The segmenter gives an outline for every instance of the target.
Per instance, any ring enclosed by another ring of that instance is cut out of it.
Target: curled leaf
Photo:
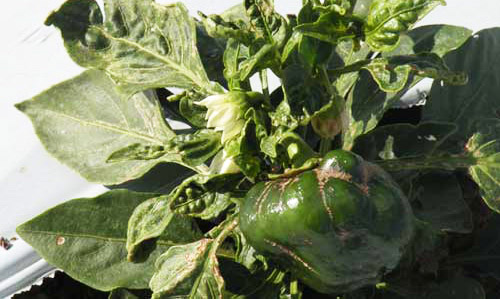
[[[406,31],[416,22],[437,6],[441,4],[445,4],[444,0],[374,0],[371,4],[364,27],[365,39],[366,41],[374,51],[389,51],[396,47],[400,38],[400,33]]]

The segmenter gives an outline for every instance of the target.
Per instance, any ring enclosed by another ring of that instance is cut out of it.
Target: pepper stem
[[[269,90],[268,82],[267,69],[264,69],[259,72],[259,75],[262,87],[262,91],[267,100],[268,99],[270,95]]]
[[[319,151],[321,156],[323,156],[330,151],[332,142],[332,140],[328,138],[322,138],[320,142],[320,146]]]

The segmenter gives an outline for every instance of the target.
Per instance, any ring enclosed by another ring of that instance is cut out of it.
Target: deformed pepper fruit
[[[320,293],[339,293],[352,291],[361,287],[379,282],[381,276],[395,268],[404,254],[414,235],[414,217],[408,201],[398,186],[386,172],[374,164],[365,161],[356,154],[341,150],[335,150],[326,154],[318,167],[301,173],[296,176],[258,183],[247,194],[240,212],[240,227],[250,244],[258,251],[273,260],[278,264],[288,268],[303,282]]]

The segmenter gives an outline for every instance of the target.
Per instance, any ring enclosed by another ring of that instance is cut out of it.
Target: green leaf
[[[221,143],[221,133],[208,129],[201,129],[194,133],[177,135],[175,138],[169,141],[169,146],[182,156],[182,159],[186,164],[195,166],[200,165],[219,152],[222,146]]]
[[[105,162],[111,163],[127,161],[132,160],[152,160],[157,159],[161,157],[166,154],[166,150],[164,146],[156,145],[143,145],[139,143],[135,143],[112,153]]]
[[[500,213],[500,119],[485,119],[477,123],[477,131],[469,140],[465,148],[475,160],[475,164],[469,168],[469,172],[474,180],[480,188],[481,195],[483,199],[490,208]]]
[[[237,190],[234,185],[241,179],[241,174],[213,174],[209,175],[195,175],[183,181],[176,189],[172,195],[173,197],[169,203],[170,209],[178,214],[187,215],[204,219],[211,219],[215,218],[231,204],[231,194],[228,192]]]
[[[206,119],[205,119],[207,111],[205,107],[198,105],[197,103],[205,98],[204,95],[191,89],[192,90],[186,90],[178,94],[169,96],[164,103],[166,107],[168,113],[173,114],[175,120],[181,121],[193,127],[201,128],[205,128],[207,123]],[[168,115],[170,118],[174,118],[172,116]]]
[[[147,253],[147,244],[143,243],[148,240],[157,238],[167,230],[166,234],[171,237],[188,242],[199,237],[199,233],[195,231],[189,234],[184,233],[183,235],[171,236],[172,231],[175,235],[177,231],[191,232],[191,223],[183,216],[174,214],[169,208],[170,197],[167,195],[151,198],[136,207],[128,222],[127,239],[126,246],[128,253],[127,259],[130,261],[140,261]]]
[[[442,0],[375,0],[371,3],[369,12],[366,18],[364,29],[365,37],[366,41],[374,51],[381,51],[379,52],[389,51],[395,48],[399,41],[399,37],[400,33],[406,31],[416,22],[437,6],[446,3]]]
[[[186,178],[194,174],[194,172],[190,169],[182,166],[176,163],[160,163],[154,167],[144,175],[142,177],[120,184],[106,187],[113,189],[126,189],[138,192],[152,192],[160,194],[168,194]]]
[[[139,297],[138,297],[129,291],[125,289],[117,289],[115,290],[114,290],[109,294],[108,299],[139,299]]]
[[[238,71],[240,56],[240,52],[242,45],[236,40],[232,38],[228,40],[224,54],[223,58],[224,60],[224,76],[228,83],[229,89],[232,90],[239,89],[241,84]]]
[[[429,173],[418,178],[416,182],[413,182],[413,186],[416,191],[416,196],[413,202],[413,210],[416,217],[428,223],[435,229],[447,232],[466,233],[472,232],[473,227],[472,214],[465,202],[463,198],[461,187],[454,175],[449,173]]]
[[[266,44],[259,46],[254,47],[259,49],[255,51],[250,51],[252,52],[250,56],[239,64],[239,69],[238,73],[240,81],[244,81],[248,79],[255,73],[268,67],[272,66],[278,62],[276,58],[275,47],[271,44]]]
[[[351,149],[357,137],[374,129],[383,115],[401,96],[408,89],[405,88],[396,93],[386,93],[379,89],[378,85],[368,71],[361,71],[354,86],[348,95],[346,105],[347,125],[343,127],[348,129],[343,132],[343,149],[347,150]]]
[[[316,78],[311,73],[311,72],[302,65],[297,63],[289,65],[283,69],[282,78],[282,86],[285,96],[284,102],[288,103],[288,109],[281,111],[278,108],[274,117],[280,124],[287,124],[289,121],[285,119],[292,117],[296,121],[303,124],[307,124],[309,117],[315,112],[319,110],[330,101],[330,97],[324,85]],[[285,121],[279,121],[278,117],[283,117]],[[293,127],[289,129],[294,129]]]
[[[217,233],[216,239],[203,239],[189,244],[172,247],[158,258],[156,265],[156,271],[150,282],[150,287],[153,292],[153,299],[166,298],[170,298],[173,296],[182,296],[182,298],[223,298],[224,288],[224,280],[220,272],[218,259],[216,255],[217,250],[224,240],[238,224],[236,218],[230,217],[214,229]]]
[[[458,124],[458,131],[452,137],[458,150],[461,150],[467,141],[476,131],[476,123],[489,118],[500,118],[500,103],[495,96],[499,93],[500,79],[500,58],[496,50],[500,45],[500,27],[479,31],[457,50],[445,55],[445,62],[451,69],[462,70],[469,76],[469,83],[463,86],[443,86],[438,82],[434,82],[427,102],[422,113],[422,120],[427,121],[431,120],[435,121],[452,122]]]
[[[306,36],[310,37],[333,44],[337,44],[343,40],[354,38],[358,33],[360,25],[355,19],[344,15],[335,10],[331,10],[321,14],[317,20],[311,23],[307,23],[301,24],[295,27],[294,30],[299,32]]]
[[[274,10],[274,0],[244,0],[244,6],[252,28],[256,35],[256,38],[264,38],[269,43],[275,45],[279,48],[283,47],[289,34],[289,30],[285,19]]]
[[[87,0],[83,1],[68,1],[46,19],[46,24],[56,26],[61,30],[65,45],[72,59],[83,67],[104,69],[113,79],[120,83],[120,88],[130,94],[150,88],[161,87],[195,88],[204,93],[211,94],[218,92],[216,87],[211,84],[204,69],[197,50],[195,23],[182,4],[160,5],[151,0],[106,0],[104,4],[106,18],[103,23],[101,13],[95,1]]]
[[[204,26],[210,36],[217,38],[233,39],[243,44],[248,46],[255,38],[253,32],[250,32],[248,28],[250,27],[249,22],[245,15],[245,20],[237,18],[236,20],[227,20],[222,16],[216,15],[212,15],[208,16],[200,12],[198,12]],[[243,6],[239,6],[243,12],[245,11]]]
[[[351,10],[352,10],[352,14],[357,17],[363,19],[365,19],[369,12],[370,7],[371,3],[375,0],[356,0]]]
[[[245,24],[249,24],[251,22],[250,21],[246,12],[246,9],[243,2],[235,5],[224,11],[221,15],[222,18],[230,22],[238,22],[238,21]]]
[[[153,151],[153,156],[147,156],[149,149],[167,149],[168,142],[176,136],[165,121],[157,99],[153,97],[147,97],[140,92],[130,99],[116,88],[113,82],[102,71],[86,71],[78,76],[55,86],[31,99],[16,105],[17,108],[29,116],[32,121],[38,136],[49,153],[90,181],[110,185],[117,184],[140,177],[160,162],[174,162],[193,169],[200,169],[186,161],[181,153],[169,147],[164,155],[158,156],[163,151]],[[130,158],[137,158],[138,152],[140,160],[130,160]],[[111,156],[112,164],[107,161]]]
[[[383,160],[383,152],[391,137],[392,139],[392,158],[414,157],[432,155],[457,129],[456,125],[452,123],[430,122],[425,122],[416,126],[409,124],[398,124],[382,126],[364,135],[359,136],[356,141],[352,150],[361,155],[366,159],[372,161]]]
[[[370,49],[368,45],[364,43],[358,47],[355,42],[351,41],[345,41],[338,44],[335,48],[335,54],[329,65],[329,68],[339,68],[354,64],[359,61],[366,59],[369,53],[370,53]],[[345,97],[356,81],[359,75],[358,71],[341,74],[334,82],[334,86],[336,87],[337,91],[340,96]]]
[[[156,99],[147,97],[140,92],[129,99],[117,90],[111,80],[103,73],[99,71],[88,71],[76,77],[55,86],[31,99],[16,105],[17,108],[29,116],[33,123],[36,133],[48,151],[60,161],[78,172],[89,181],[105,184],[117,184],[132,179],[140,177],[156,164],[162,161],[169,162],[177,162],[181,160],[180,155],[172,152],[168,155],[157,159],[141,160],[127,160],[119,159],[120,162],[108,163],[107,160],[113,153],[135,144],[141,144],[139,148],[154,147],[160,147],[175,135],[163,118],[161,108]]]
[[[224,50],[226,46],[226,42],[224,39],[220,39],[211,37],[205,29],[202,23],[198,22],[197,21],[196,26],[197,40],[196,38],[197,47],[199,54],[205,70],[210,80],[217,82],[223,86],[225,86],[228,84],[224,78],[223,73],[224,68],[223,59]]]
[[[126,289],[120,288],[121,289],[116,289],[109,293],[108,299],[146,299],[150,298],[151,294],[152,293],[148,290],[134,290],[134,291]]]
[[[224,281],[220,273],[217,259],[214,248],[213,239],[202,239],[196,242],[184,245],[172,247],[158,258],[156,265],[157,270],[150,282],[150,287],[153,292],[152,299],[167,298],[174,296],[181,296],[184,298],[222,298],[224,285]]]
[[[54,207],[33,219],[21,225],[17,229],[18,234],[33,247],[43,258],[56,267],[60,268],[75,279],[80,281],[98,290],[107,291],[121,287],[135,289],[144,289],[148,287],[148,282],[154,271],[154,263],[158,256],[172,246],[185,243],[190,238],[182,236],[193,236],[192,227],[170,233],[167,238],[160,237],[156,243],[156,247],[145,261],[139,264],[128,263],[126,259],[127,253],[125,245],[128,220],[136,206],[148,199],[157,195],[149,193],[138,193],[125,190],[113,190],[94,198],[87,198],[75,199]]]
[[[451,71],[437,54],[431,53],[422,53],[415,55],[393,56],[387,58],[375,58],[362,67],[369,71],[381,89],[386,92],[398,92],[406,86],[410,73],[412,72],[421,77],[427,77],[439,80],[446,84],[455,85],[464,85],[467,81],[467,77],[464,73]]]
[[[298,135],[292,132],[277,132],[276,136],[272,136],[272,144],[268,145],[268,146],[272,147],[273,158],[277,158],[278,154],[276,153],[284,153],[285,155],[280,155],[279,160],[286,161],[286,168],[299,168],[305,164],[309,160],[318,156],[304,140]]]
[[[401,37],[398,47],[391,51],[383,53],[384,57],[400,55],[408,55],[421,53],[423,52],[434,53],[441,57],[442,57],[449,52],[458,48],[471,36],[472,30],[460,26],[444,25],[426,25],[411,30],[401,35]]]
[[[172,204],[172,209],[175,213],[203,219],[206,220],[215,219],[233,203],[230,199],[230,194],[217,193],[213,192],[206,192],[202,194],[193,198],[188,198],[186,199],[177,197],[176,200]]]

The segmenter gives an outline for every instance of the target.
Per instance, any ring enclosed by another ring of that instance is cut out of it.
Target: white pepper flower
[[[222,144],[238,135],[243,130],[245,123],[244,115],[254,102],[258,101],[262,95],[255,92],[232,91],[222,94],[212,95],[197,103],[199,105],[205,106],[208,110],[206,116],[208,128],[213,128],[217,131],[222,131]]]

